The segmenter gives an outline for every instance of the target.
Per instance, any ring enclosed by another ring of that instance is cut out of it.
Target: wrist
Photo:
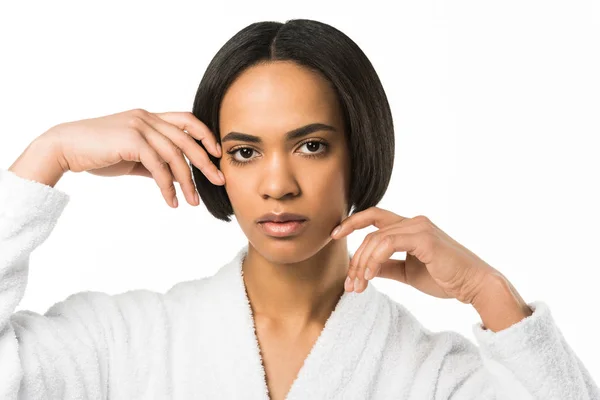
[[[522,298],[511,283],[504,276],[494,276],[475,298],[472,304],[480,316],[482,320],[484,328],[496,332],[503,330],[511,326],[525,318],[532,315],[533,311]]]
[[[18,158],[8,169],[10,171],[23,178],[41,183],[54,187],[68,169],[66,171],[61,163],[60,148],[57,139],[50,130],[32,141]]]

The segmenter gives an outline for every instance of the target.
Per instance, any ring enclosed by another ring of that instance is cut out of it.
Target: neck
[[[310,258],[296,263],[279,263],[270,261],[264,257],[249,243],[248,252],[243,262],[242,267],[245,286],[255,319],[258,319],[299,331],[315,325],[323,326],[344,293],[344,282],[346,278],[350,260],[348,253],[346,239],[332,240],[322,249]]]

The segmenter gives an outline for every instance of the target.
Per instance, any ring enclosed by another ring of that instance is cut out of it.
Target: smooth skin
[[[497,332],[507,328],[527,317],[532,315],[533,311],[505,276],[436,226],[430,219],[422,215],[412,218],[403,217],[387,210],[376,207],[372,207],[366,210],[356,213],[343,221],[332,233],[332,237],[339,241],[354,231],[373,225],[380,229],[367,235],[351,261],[344,290],[362,293],[369,281],[376,277],[391,279],[411,286],[422,292],[435,297],[456,299],[463,303],[472,305],[479,314],[485,328]],[[406,252],[406,260],[397,260],[389,258],[396,252]]]
[[[392,212],[378,207],[373,207],[352,215],[341,223],[338,230],[331,234],[337,241],[355,231],[372,225],[380,229],[368,234],[352,258],[345,289],[362,293],[369,281],[376,277],[391,279],[407,284],[428,295],[440,298],[454,298],[466,304],[473,304],[487,283],[503,276],[495,269],[438,228],[430,219],[422,215],[412,218],[403,217]],[[397,252],[406,252],[406,260],[395,260],[390,257]]]
[[[188,203],[196,206],[200,204],[189,166],[185,160],[184,155],[195,165],[216,185],[224,185],[224,178],[220,176],[217,168],[209,159],[205,151],[192,138],[198,139],[216,157],[221,157],[221,151],[212,132],[190,112],[175,112],[153,113],[140,108],[96,118],[63,123],[53,127],[36,139],[30,147],[51,149],[52,155],[58,162],[63,173],[68,171],[77,172],[85,171],[100,176],[137,175],[154,178],[168,205],[174,208],[178,206],[174,182],[179,182]],[[9,169],[17,168],[23,155]]]
[[[330,84],[319,74],[291,62],[277,61],[250,67],[234,81],[224,96],[220,111],[220,134],[224,152],[220,167],[227,179],[225,187],[237,220],[249,241],[248,253],[243,262],[244,281],[252,309],[268,387],[272,399],[283,399],[343,293],[343,282],[347,279],[357,285],[357,292],[362,293],[369,281],[364,276],[365,267],[369,265],[375,276],[393,278],[411,284],[428,294],[444,298],[454,297],[464,302],[485,299],[477,293],[492,293],[494,300],[502,298],[499,273],[435,227],[426,217],[404,218],[390,211],[373,207],[348,217],[347,212],[350,177],[350,161],[346,130],[337,96]],[[256,219],[268,211],[300,213],[309,218],[305,230],[298,235],[284,239],[269,237],[257,228]],[[379,232],[369,234],[353,258],[349,261],[346,236],[370,225],[380,228]],[[511,312],[502,314],[488,307],[486,315],[505,315],[502,320],[484,319],[495,328],[521,317],[520,309],[511,308]],[[288,141],[286,133],[311,124],[323,124],[334,129],[317,129],[300,138]],[[388,260],[395,251],[407,251],[407,261]],[[228,140],[232,132],[254,136]],[[333,228],[341,224],[342,230],[339,236],[331,234]]]
[[[331,85],[319,74],[290,62],[277,61],[248,68],[234,81],[224,96],[220,112],[220,132],[223,149],[218,149],[216,137],[203,123],[187,112],[152,113],[141,109],[57,125],[36,139],[9,169],[18,175],[54,186],[63,173],[84,171],[101,176],[138,175],[154,178],[168,205],[178,207],[174,182],[179,182],[189,204],[199,205],[198,197],[185,156],[216,185],[223,184],[231,202],[237,221],[249,240],[248,253],[243,262],[244,281],[250,301],[271,399],[284,399],[303,363],[345,290],[361,293],[373,276],[397,280],[435,297],[456,299],[475,306],[487,327],[495,331],[505,328],[532,313],[504,276],[442,231],[424,216],[409,218],[375,207],[347,216],[350,176],[350,160],[340,104]],[[268,211],[300,213],[308,218],[305,229],[299,235],[283,239],[264,235],[255,220]],[[368,235],[350,261],[345,237],[356,230],[375,225],[379,230]],[[219,171],[193,138],[199,140],[216,157],[221,157],[220,167],[225,179],[219,178]],[[287,133],[314,124],[331,127],[308,130],[305,136],[289,139]],[[407,252],[406,260],[390,260],[394,252]],[[244,133],[253,137],[227,139],[231,132]],[[331,233],[340,224],[341,232]],[[365,277],[366,268],[373,272]]]
[[[224,155],[219,165],[226,178],[225,188],[232,205],[236,219],[248,240],[248,253],[243,263],[244,281],[251,305],[269,392],[270,399],[284,399],[306,358],[343,293],[343,283],[347,273],[349,262],[346,240],[332,240],[330,233],[347,215],[350,174],[350,161],[342,112],[335,92],[327,80],[318,74],[291,62],[277,61],[248,68],[234,81],[225,94],[220,109],[220,137]],[[255,220],[270,211],[299,213],[308,218],[305,229],[297,235],[283,239],[270,237],[261,231]],[[313,126],[305,136],[287,139],[288,133],[306,126]],[[253,139],[233,138],[232,132],[252,135]]]

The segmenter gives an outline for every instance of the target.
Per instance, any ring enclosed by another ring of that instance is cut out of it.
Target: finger
[[[205,148],[209,149],[215,157],[221,157],[222,152],[217,144],[218,144],[216,137],[210,129],[191,112],[164,112],[162,113],[153,113],[155,115],[171,124],[176,126],[182,130],[187,131],[192,137],[201,141]]]
[[[339,224],[340,230],[334,235],[330,235],[335,239],[340,239],[348,235],[354,231],[360,229],[373,225],[379,228],[384,228],[390,224],[399,222],[407,218],[398,215],[390,211],[376,207],[371,207],[367,209],[352,215],[345,219]]]
[[[163,119],[151,114],[149,122],[156,130],[162,133],[172,141],[177,147],[181,149],[194,165],[202,171],[211,181],[214,185],[221,185],[225,183],[219,174],[218,168],[209,158],[204,149],[187,133],[180,129],[176,126],[164,121]],[[190,173],[190,182],[194,185]],[[217,157],[221,157],[220,153]],[[211,148],[206,146],[204,147]]]
[[[355,254],[356,260],[351,262],[355,263],[355,268],[353,269],[354,277],[353,279],[354,283],[354,289],[358,294],[365,290],[368,284],[368,281],[374,277],[374,269],[367,266],[367,261],[375,249],[380,246],[382,240],[388,240],[386,235],[382,234],[382,230],[369,234],[359,249]],[[367,268],[369,268],[369,279],[365,276]]]
[[[366,261],[373,248],[386,236],[391,235],[412,233],[416,233],[424,231],[427,229],[426,223],[422,222],[422,220],[413,218],[405,218],[399,222],[391,224],[386,227],[367,235],[359,248],[354,254],[350,263],[357,267],[352,269],[355,274],[352,279],[358,278],[365,279],[364,274],[366,270]],[[370,270],[371,274],[374,271]]]
[[[168,138],[156,130],[147,120],[142,118],[137,123],[136,128],[146,141],[159,155],[163,160],[167,162],[172,174],[171,182],[174,182],[176,175],[181,185],[188,203],[192,205],[196,205],[195,196],[195,190],[191,176],[190,170],[184,158],[181,150]],[[176,197],[172,202],[177,203]],[[177,191],[173,191],[175,197]]]
[[[141,176],[151,178],[153,178],[152,174],[146,168],[142,163],[136,163],[134,167],[128,174],[128,175]],[[173,180],[174,182],[178,182],[177,178],[173,176]]]
[[[394,253],[398,251],[413,251],[418,244],[419,238],[422,234],[406,233],[407,234],[381,235],[377,235],[373,236],[363,251],[362,260],[363,260],[356,270],[357,277],[355,279],[355,292],[360,293],[368,286],[368,281],[364,279],[364,273],[366,269],[370,270],[371,279],[376,276],[380,276],[381,265],[387,262]]]
[[[359,272],[362,266],[361,261],[361,255],[371,242],[376,232],[372,232],[367,235],[359,247],[354,254],[350,262],[350,267],[347,275],[351,278],[352,282],[356,285],[356,280],[359,276]]]
[[[136,161],[140,161],[152,175],[159,187],[163,196],[169,205],[174,208],[177,208],[176,192],[173,183],[173,175],[168,163],[163,159],[160,156],[156,151],[144,138],[140,137],[140,139],[143,143],[139,145],[140,160],[134,160]]]
[[[156,150],[163,159],[168,162],[175,180],[179,182],[188,203],[192,205],[200,205],[196,200],[196,191],[192,176],[191,171],[183,155],[182,150],[166,137],[149,125],[143,133],[147,140]]]
[[[379,269],[375,273],[375,277],[379,277],[387,279],[390,279],[407,284],[408,284],[406,272],[406,260],[389,259],[380,264]]]
[[[391,260],[391,256],[396,252],[401,252],[414,253],[416,250],[422,237],[422,233],[407,233],[403,234],[388,235],[381,238],[371,250],[369,254],[365,254],[365,269],[368,268],[373,272],[373,276],[386,277],[390,277],[403,283],[407,283],[405,265],[405,259],[400,263],[396,260]],[[400,271],[393,271],[389,268],[393,266],[398,266],[402,268]]]
[[[153,177],[151,173],[146,168],[142,163],[136,163],[133,168],[129,173],[128,175],[142,176],[151,178]]]
[[[355,263],[356,267],[354,270],[355,274],[354,279],[358,279],[359,282],[365,280],[364,275],[366,267],[366,261],[373,250],[379,243],[384,236],[381,235],[381,231],[377,231],[369,234],[362,243],[360,248],[355,253],[354,257],[355,259],[350,262]],[[366,282],[362,282],[361,285],[364,284],[366,285]]]

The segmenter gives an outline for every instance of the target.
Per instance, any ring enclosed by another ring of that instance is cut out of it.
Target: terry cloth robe
[[[7,170],[0,170],[0,399],[268,399],[268,392],[250,304],[245,289],[241,265],[248,248],[247,244],[212,276],[178,283],[165,293],[138,290],[112,295],[95,291],[79,292],[50,307],[44,315],[29,311],[14,311],[24,295],[28,277],[30,253],[50,235],[70,198],[66,193],[41,183],[22,178]],[[546,303],[539,301],[528,303],[534,314],[500,332],[485,331],[479,322],[472,327],[478,346],[454,331],[432,332],[422,326],[408,310],[371,285],[362,293],[344,292],[300,370],[287,396],[288,400],[337,399],[502,399],[585,400],[600,399],[600,391],[557,327]]]

